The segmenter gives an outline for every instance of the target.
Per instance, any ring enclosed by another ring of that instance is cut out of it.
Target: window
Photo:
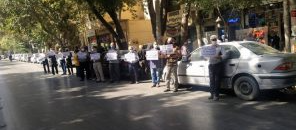
[[[191,54],[191,61],[198,61],[203,60],[200,54],[200,49],[199,49],[195,51]]]
[[[281,53],[277,50],[273,48],[263,44],[259,43],[241,43],[242,46],[248,49],[257,55],[272,54],[278,54]]]
[[[228,59],[236,59],[240,57],[240,53],[236,47],[231,45],[222,45],[222,46],[224,49],[228,57]]]

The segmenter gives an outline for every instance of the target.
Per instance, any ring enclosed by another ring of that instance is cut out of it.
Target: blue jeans
[[[155,85],[159,83],[160,83],[160,69],[158,68],[151,68],[150,71],[151,71],[152,83]]]
[[[66,61],[64,60],[60,60],[60,62],[63,72],[63,74],[66,74]]]

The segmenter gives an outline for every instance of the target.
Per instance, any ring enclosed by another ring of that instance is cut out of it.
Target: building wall
[[[131,43],[130,45],[137,47],[140,45],[146,44],[148,43],[152,43],[154,40],[152,32],[151,22],[148,20],[132,20],[128,21],[128,40],[132,42],[129,43]]]
[[[132,9],[132,10],[136,11],[133,13],[137,16],[136,17],[132,15],[134,14],[128,10],[125,7],[121,13],[121,19],[130,20],[137,20],[144,19],[144,10],[140,4],[135,5]],[[112,20],[108,14],[105,14],[104,18],[109,22],[112,21]]]

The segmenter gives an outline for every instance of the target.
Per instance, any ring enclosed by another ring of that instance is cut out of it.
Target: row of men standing
[[[51,62],[52,72],[53,74],[58,73],[57,65],[58,67],[57,58],[60,62],[61,66],[63,70],[63,74],[66,74],[66,68],[70,68],[69,74],[73,74],[73,66],[76,66],[77,72],[77,76],[79,76],[81,81],[84,81],[86,77],[87,80],[91,79],[92,71],[96,77],[96,82],[105,82],[105,79],[103,71],[102,62],[106,59],[109,63],[109,69],[110,83],[116,82],[120,82],[120,59],[115,43],[111,43],[110,48],[107,53],[103,57],[103,50],[98,50],[95,46],[90,53],[84,47],[79,50],[76,50],[73,55],[70,53],[67,55],[61,51],[57,53],[53,53],[53,49],[47,54]],[[125,55],[134,55],[134,58],[131,59],[124,57],[123,60],[128,63],[128,67],[131,83],[139,83],[139,75],[145,77],[149,74],[148,70],[150,69],[151,78],[153,83],[152,87],[160,87],[160,81],[164,66],[165,63],[167,69],[166,82],[167,88],[164,92],[170,91],[170,85],[171,73],[175,77],[174,92],[178,91],[177,68],[177,62],[181,55],[179,48],[176,46],[174,46],[174,50],[172,54],[167,55],[160,52],[158,44],[154,43],[152,47],[145,50],[141,49],[138,53],[133,46],[129,47],[129,52]],[[146,60],[146,51],[158,51],[159,55],[159,59],[155,60]],[[46,65],[48,68],[48,73],[49,71],[48,62],[46,58],[43,65],[46,73]],[[117,58],[110,58],[110,55],[114,55],[115,54]]]

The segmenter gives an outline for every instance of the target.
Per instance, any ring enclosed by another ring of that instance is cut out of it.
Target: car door
[[[221,81],[229,80],[235,73],[238,67],[239,63],[240,53],[236,47],[232,45],[220,45],[224,48],[226,56],[223,62],[223,68],[221,68],[222,70],[222,76],[223,80]],[[208,86],[209,84],[209,71],[207,68],[205,71],[205,79],[207,83]],[[208,64],[210,63],[206,62],[206,66],[210,65]]]
[[[200,54],[200,50],[195,50],[191,55],[188,62],[180,62],[178,72],[179,82],[182,84],[189,84],[200,85],[204,85],[205,83],[205,61],[201,58]]]

